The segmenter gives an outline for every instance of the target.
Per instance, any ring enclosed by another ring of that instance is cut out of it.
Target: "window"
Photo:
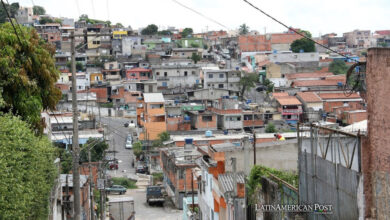
[[[163,104],[150,104],[150,108],[153,109],[158,109],[163,107]]]
[[[160,74],[160,72],[156,72],[156,75],[159,76]]]
[[[219,73],[219,78],[224,78],[224,74],[222,72],[220,75]]]
[[[167,72],[164,72],[164,76],[167,77]]]
[[[186,53],[182,53],[183,57],[185,54]]]
[[[184,174],[183,169],[179,169],[179,179],[184,179]]]
[[[213,74],[209,74],[209,78],[213,78]]]
[[[184,71],[184,76],[187,76],[188,75],[187,71]]]
[[[195,75],[197,73],[194,71],[192,71],[192,75]]]
[[[208,122],[212,121],[212,116],[202,116],[202,121],[204,122]]]
[[[223,84],[219,84],[218,87],[219,88],[224,88],[224,85]]]
[[[167,87],[167,82],[162,82],[162,86],[165,87]]]
[[[211,84],[207,84],[209,88],[211,85]]]

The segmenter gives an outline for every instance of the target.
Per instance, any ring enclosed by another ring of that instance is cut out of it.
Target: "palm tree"
[[[243,24],[239,27],[239,31],[240,35],[245,35],[249,32],[249,28],[245,23]]]

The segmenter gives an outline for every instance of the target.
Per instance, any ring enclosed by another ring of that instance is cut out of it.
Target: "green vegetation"
[[[3,105],[0,106],[0,112],[11,113],[15,115],[21,116],[21,119],[27,122],[35,130],[36,134],[42,134],[45,124],[41,117],[41,111],[46,110],[54,110],[57,103],[62,97],[61,91],[54,86],[59,76],[59,72],[55,65],[54,58],[55,50],[53,46],[43,41],[37,33],[35,29],[28,28],[20,26],[24,37],[21,37],[22,46],[14,32],[10,23],[0,24],[0,88]]]
[[[302,39],[295,40],[291,45],[291,50],[295,53],[299,53],[302,49],[303,51],[304,52],[315,52],[315,44],[314,42],[310,40],[305,38],[300,38]]]
[[[97,209],[96,211],[98,219],[100,216],[100,198],[101,194],[100,196],[100,191],[96,189],[93,189],[94,201],[95,206],[96,205]]]
[[[152,146],[153,148],[157,147],[161,147],[163,144],[163,142],[170,140],[170,135],[169,133],[165,131],[166,132],[163,132],[159,134],[158,135],[158,139],[154,141],[153,140]]]
[[[265,132],[268,133],[276,133],[277,131],[277,130],[274,124],[272,123],[268,123],[268,124],[265,129]]]
[[[33,14],[36,15],[45,15],[46,13],[46,9],[45,11],[44,7],[35,5],[34,7],[33,5]]]
[[[103,155],[104,151],[108,149],[109,146],[108,145],[106,142],[99,139],[94,138],[90,138],[82,147],[80,153],[80,162],[88,162],[88,150],[90,147],[91,151],[91,162],[95,162],[99,161],[103,159]]]
[[[72,169],[72,159],[73,157],[71,152],[67,150],[60,148],[58,148],[58,151],[61,163],[61,173],[65,174],[69,173]]]
[[[191,36],[193,33],[193,29],[191,28],[186,28],[181,32],[181,36],[184,38],[191,37]]]
[[[199,44],[195,43],[191,43],[190,46],[193,48],[199,48]]]
[[[128,189],[135,189],[137,188],[136,183],[137,182],[124,177],[113,177],[111,180],[113,181],[113,185],[120,185],[126,187]]]
[[[249,33],[249,28],[245,23],[241,25],[240,24],[239,31],[240,36],[241,35],[245,35]]]
[[[135,158],[139,158],[141,156],[142,152],[142,144],[139,140],[138,142],[133,143],[133,154],[137,157]]]
[[[144,35],[153,35],[157,34],[158,30],[158,28],[155,24],[151,24],[149,25],[141,31],[141,34]]]
[[[85,71],[85,69],[84,65],[80,62],[76,62],[76,72],[83,71]],[[66,65],[69,70],[70,72],[71,70],[71,63],[69,60]]]
[[[14,3],[10,4],[10,5],[4,2],[6,8],[9,13],[11,18],[15,18],[15,14],[16,15],[19,8],[19,3]],[[5,23],[7,20],[8,19],[7,14],[2,5],[0,5],[0,23]]]
[[[154,173],[152,174],[153,178],[153,185],[155,185],[159,182],[162,182],[163,180],[163,173]]]
[[[262,177],[267,177],[271,176],[268,174],[271,174],[286,182],[295,187],[298,187],[298,175],[291,173],[278,170],[270,168],[260,165],[255,165],[251,170],[250,174],[249,174],[247,186],[248,188],[248,195],[252,195],[249,199],[250,203],[252,204],[256,203],[257,199],[256,195],[258,195],[258,193],[257,193],[261,188],[262,187],[261,182]]]
[[[100,107],[107,108],[113,108],[113,103],[109,102],[107,103],[100,103]]]
[[[241,88],[241,98],[242,100],[244,96],[244,92],[247,91],[256,86],[256,84],[259,80],[258,74],[254,73],[252,73],[246,74],[242,73],[243,76],[241,78],[239,82],[239,84]]]
[[[349,67],[346,64],[343,60],[334,60],[329,66],[329,71],[337,75],[340,74],[346,74],[348,70]]]
[[[274,87],[274,83],[269,80],[270,79],[265,79],[263,85],[267,87],[266,92],[267,90],[267,94],[273,92]]]
[[[123,28],[124,26],[120,23],[119,22],[115,24],[116,27]]]
[[[47,219],[48,211],[48,204],[50,192],[54,183],[54,180],[57,174],[54,162],[55,156],[55,149],[50,141],[44,136],[35,136],[28,123],[22,121],[20,117],[16,117],[10,114],[6,114],[0,113],[0,177],[1,181],[0,188],[0,219]]]
[[[156,34],[161,35],[169,35],[169,36],[173,34],[168,30],[161,30],[163,31],[158,31],[158,33]]]
[[[201,56],[200,55],[196,53],[192,53],[191,59],[195,64],[199,61],[201,60]]]
[[[94,19],[89,18],[87,14],[83,14],[79,17],[79,21],[86,21],[86,23],[90,24],[94,24],[103,23],[108,25],[109,26],[111,25],[111,21],[106,21]]]

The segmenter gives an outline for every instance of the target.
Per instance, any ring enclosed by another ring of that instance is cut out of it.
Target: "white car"
[[[128,141],[127,140],[125,147],[127,149],[132,149],[132,143]]]

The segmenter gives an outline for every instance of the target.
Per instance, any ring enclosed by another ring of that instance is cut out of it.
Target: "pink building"
[[[140,68],[132,68],[134,69],[130,69],[126,70],[126,79],[128,80],[135,81],[148,80],[152,78],[152,70],[148,69]]]

